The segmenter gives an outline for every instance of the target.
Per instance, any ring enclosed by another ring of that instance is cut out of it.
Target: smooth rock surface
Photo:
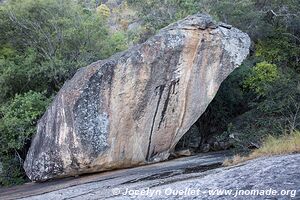
[[[37,200],[41,199],[45,200],[68,199],[76,200],[111,199],[115,200],[138,199],[220,199],[228,200],[229,199],[275,199],[300,199],[300,154],[265,157],[246,162],[237,166],[227,167],[221,167],[219,163],[223,161],[226,154],[225,152],[202,154],[195,156],[182,158],[150,165],[137,167],[130,169],[125,169],[97,174],[83,176],[78,178],[68,178],[42,183],[31,183],[24,185],[0,190],[1,195],[0,199],[8,200],[15,199]],[[241,195],[234,197],[236,190],[269,190],[270,188],[279,192],[283,190],[290,191],[288,195]],[[133,195],[125,194],[126,190],[135,191],[143,191],[149,189],[156,191],[162,191],[162,195]],[[186,195],[167,195],[163,192],[186,190],[198,190],[202,191],[197,196],[190,193]],[[231,195],[208,193],[217,190],[233,190]]]
[[[48,109],[38,123],[37,132],[33,140],[24,165],[25,170],[29,178],[34,181],[41,181],[54,178],[135,166],[165,160],[180,139],[202,114],[215,95],[221,83],[234,69],[240,65],[249,52],[250,40],[248,35],[235,28],[223,24],[219,26],[209,16],[197,14],[186,18],[163,29],[156,35],[144,43],[108,59],[99,61],[79,70],[71,80],[65,83]]]

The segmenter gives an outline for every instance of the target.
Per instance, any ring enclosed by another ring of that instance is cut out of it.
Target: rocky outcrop
[[[24,168],[30,180],[39,181],[54,178],[134,166],[167,159],[169,155],[179,140],[195,122],[204,111],[215,95],[221,83],[235,68],[239,66],[248,53],[250,42],[248,35],[228,25],[215,23],[209,16],[197,14],[186,18],[163,29],[156,35],[144,43],[108,59],[99,61],[79,70],[71,80],[65,83],[48,109],[38,123],[37,132],[33,140],[24,164]]]

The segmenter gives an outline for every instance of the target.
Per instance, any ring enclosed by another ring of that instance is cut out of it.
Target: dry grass
[[[224,166],[229,166],[234,165],[250,160],[260,157],[265,156],[277,155],[293,153],[300,153],[300,131],[296,131],[291,134],[285,135],[277,138],[273,136],[268,136],[263,144],[259,149],[255,150],[250,154],[248,156],[244,156],[236,155],[231,159],[226,159],[223,163]]]

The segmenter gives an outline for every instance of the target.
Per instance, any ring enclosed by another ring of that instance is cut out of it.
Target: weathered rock
[[[201,152],[209,152],[210,150],[210,144],[206,144],[208,143],[204,144],[203,144],[200,149]]]
[[[184,149],[186,150],[182,150],[175,152],[176,156],[176,157],[187,156],[191,156],[192,154],[192,152],[188,149]]]
[[[38,124],[37,131],[30,148],[24,165],[24,169],[31,180],[40,181],[53,178],[134,166],[167,159],[170,153],[180,139],[202,114],[215,95],[221,83],[235,68],[239,66],[248,53],[250,42],[248,35],[234,28],[219,26],[208,16],[198,14],[187,18],[162,29],[159,33],[144,43],[114,56],[109,59],[96,62],[87,67],[80,69],[70,81],[66,82]]]

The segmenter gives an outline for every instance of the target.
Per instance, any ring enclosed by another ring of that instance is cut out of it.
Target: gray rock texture
[[[201,154],[196,156],[182,158],[150,165],[137,167],[130,169],[123,169],[111,172],[103,172],[99,174],[88,175],[75,178],[68,178],[42,183],[30,183],[20,186],[0,189],[1,196],[0,199],[8,200],[12,199],[45,200],[68,199],[76,200],[111,199],[115,200],[138,199],[220,199],[228,200],[229,199],[254,199],[270,199],[274,200],[289,199],[300,199],[300,154],[265,157],[246,162],[236,166],[226,167],[221,167],[220,163],[224,160],[225,155],[224,152],[216,153]],[[270,191],[270,189],[279,193],[275,195],[242,195],[235,196],[237,190],[251,191],[260,190]],[[161,191],[161,194],[151,195],[133,194],[126,193],[126,191]],[[191,192],[180,195],[175,192],[181,190],[191,191],[196,190],[200,191],[198,195],[192,195]],[[217,190],[221,191],[226,189],[233,191],[230,195],[211,193]],[[167,191],[173,191],[175,194],[168,194]],[[280,193],[283,191],[290,191],[287,193]]]
[[[250,40],[248,35],[230,26],[217,24],[208,16],[199,14],[190,16],[163,29],[156,35],[144,43],[108,59],[96,62],[87,67],[80,69],[70,81],[66,82],[54,100],[38,123],[37,132],[33,140],[24,164],[24,168],[29,178],[34,181],[41,181],[54,178],[129,167],[166,160],[180,139],[202,114],[215,95],[221,83],[234,69],[240,65],[249,52]]]

